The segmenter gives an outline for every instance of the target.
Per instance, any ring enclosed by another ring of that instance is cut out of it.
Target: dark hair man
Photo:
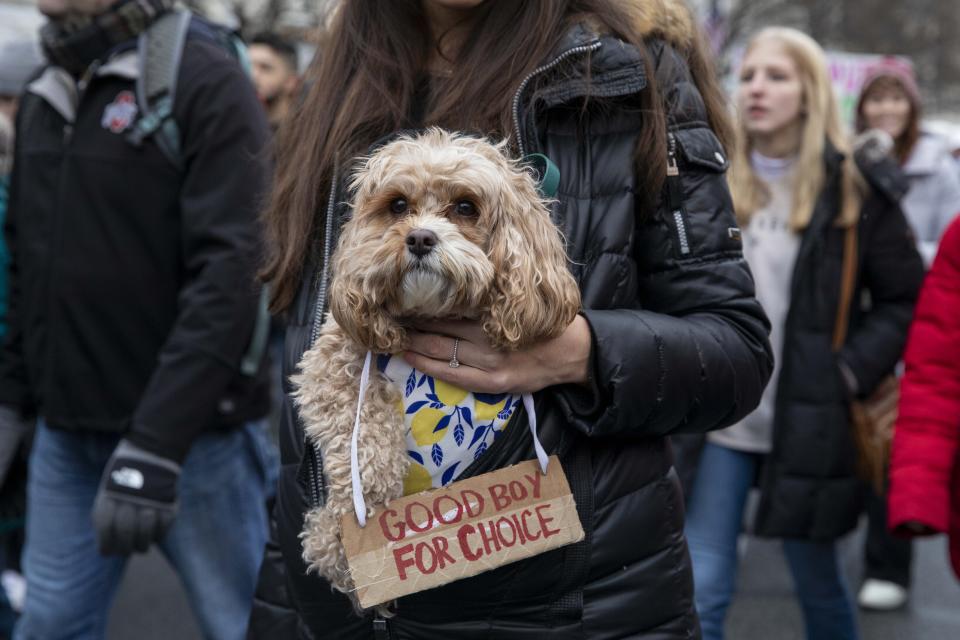
[[[300,85],[297,53],[295,45],[276,34],[264,33],[254,37],[249,46],[249,53],[253,81],[259,98],[267,111],[269,123],[275,130],[287,115],[295,101]]]

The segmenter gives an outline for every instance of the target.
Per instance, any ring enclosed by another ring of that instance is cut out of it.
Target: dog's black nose
[[[438,241],[436,234],[432,231],[425,229],[414,229],[407,234],[406,239],[406,244],[410,252],[419,257],[422,257],[430,253]]]

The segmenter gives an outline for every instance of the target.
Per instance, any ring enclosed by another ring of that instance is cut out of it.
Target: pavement
[[[728,618],[726,640],[805,640],[800,610],[793,596],[791,579],[778,543],[746,536],[743,540],[738,592]],[[901,611],[886,613],[860,613],[861,640],[950,640],[960,638],[960,586],[949,569],[945,537],[921,540],[915,546],[914,584],[909,605]],[[108,640],[200,640],[202,636],[177,578],[160,554],[154,551],[144,556],[137,556],[131,562],[119,591],[109,624]],[[862,528],[840,543],[846,572],[855,588],[859,585],[862,568],[861,552],[864,533]]]
[[[160,552],[154,546],[147,555],[134,555],[128,564],[124,578],[118,590],[108,625],[107,640],[202,640],[202,636],[179,579]]]
[[[905,609],[892,612],[860,612],[861,640],[951,640],[960,638],[960,585],[950,570],[945,536],[916,541],[914,548],[913,584],[910,601]],[[746,536],[741,546],[742,554],[741,571],[738,581],[738,593],[727,619],[727,640],[805,640],[801,611],[794,597],[792,582],[779,543]],[[863,568],[862,554],[865,526],[841,541],[841,555],[846,572],[854,593],[860,584]]]

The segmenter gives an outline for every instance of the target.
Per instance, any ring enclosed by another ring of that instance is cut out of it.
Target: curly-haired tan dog
[[[568,270],[562,239],[529,171],[505,156],[504,146],[434,128],[420,135],[401,137],[380,148],[361,163],[351,185],[354,192],[353,217],[345,226],[333,262],[330,313],[314,346],[303,355],[294,395],[310,439],[321,452],[328,495],[325,506],[308,512],[302,534],[304,561],[339,590],[352,596],[353,587],[339,535],[339,518],[353,512],[350,464],[350,448],[363,362],[367,352],[394,354],[406,348],[406,327],[423,318],[467,318],[480,320],[491,344],[500,349],[516,349],[560,334],[572,321],[580,306],[579,289]],[[408,465],[403,417],[398,407],[401,393],[383,375],[373,374],[361,406],[358,454],[361,482],[368,511],[402,495],[404,478]]]

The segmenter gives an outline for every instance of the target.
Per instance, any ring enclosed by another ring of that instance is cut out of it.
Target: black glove
[[[174,520],[177,509],[177,482],[180,472],[180,464],[146,451],[122,439],[106,465],[93,509],[93,520],[101,554],[127,555],[133,552],[146,552],[150,545],[163,537]]]
[[[887,132],[879,129],[869,129],[855,137],[853,144],[855,159],[862,165],[872,165],[889,158],[894,150],[895,142]]]
[[[21,418],[19,411],[8,406],[0,406],[0,487],[2,487],[22,441],[29,431],[29,424]]]

